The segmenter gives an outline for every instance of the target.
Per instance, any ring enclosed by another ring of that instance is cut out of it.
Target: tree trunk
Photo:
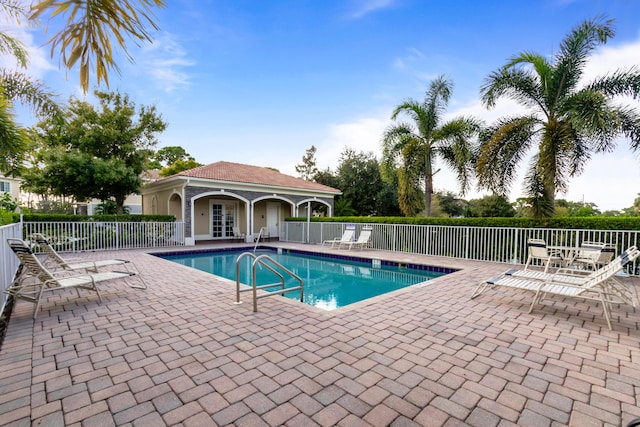
[[[425,217],[431,217],[431,206],[433,190],[433,179],[432,162],[431,153],[429,150],[426,155],[425,164],[425,209],[424,213]]]
[[[116,207],[116,214],[119,215],[124,214],[124,204],[125,198],[123,197],[115,197]]]

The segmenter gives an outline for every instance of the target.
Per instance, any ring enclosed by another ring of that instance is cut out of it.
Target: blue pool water
[[[454,270],[426,266],[412,265],[408,266],[385,262],[374,268],[371,261],[363,258],[349,257],[332,258],[305,253],[285,252],[279,254],[275,251],[258,250],[255,255],[267,254],[274,259],[302,278],[304,287],[304,303],[327,310],[335,309],[376,296],[442,276]],[[235,281],[236,277],[236,260],[242,252],[234,251],[210,251],[184,254],[157,254],[165,259]],[[251,280],[251,257],[246,257],[241,261],[240,282],[248,285]],[[258,285],[277,282],[278,278],[274,274],[263,267],[259,267],[256,280]],[[288,298],[299,299],[299,291],[293,291],[285,294]],[[287,287],[298,285],[295,280],[289,279],[286,283]]]

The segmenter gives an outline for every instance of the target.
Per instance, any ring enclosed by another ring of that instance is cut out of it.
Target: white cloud
[[[28,54],[28,65],[26,69],[19,68],[16,61],[11,55],[4,55],[0,56],[0,67],[13,70],[17,70],[38,80],[42,80],[44,76],[47,72],[58,69],[49,61],[49,48],[40,46],[35,43],[33,35],[35,31],[44,31],[38,27],[32,28],[28,27],[26,22],[19,23],[4,15],[2,21],[2,32],[22,42]]]
[[[184,88],[190,86],[190,76],[184,69],[195,65],[195,61],[188,58],[187,53],[178,40],[174,39],[172,35],[165,32],[156,37],[152,43],[145,44],[140,53],[135,70],[152,77],[155,81],[157,87],[162,88],[165,92],[170,93],[179,88]]]
[[[334,171],[339,162],[340,155],[346,147],[358,152],[373,152],[376,157],[380,158],[381,152],[381,138],[384,131],[390,123],[388,112],[385,112],[355,119],[349,122],[333,124],[328,127],[328,135],[317,146],[316,161],[320,170],[329,167]]]
[[[382,9],[388,8],[393,6],[396,0],[355,0],[351,3],[353,4],[352,9],[348,14],[349,19],[359,19],[368,14]]]

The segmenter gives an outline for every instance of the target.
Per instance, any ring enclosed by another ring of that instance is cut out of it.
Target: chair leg
[[[601,293],[601,302],[603,306],[603,310],[609,329],[612,330],[611,319],[610,307],[604,295],[604,293]]]
[[[540,291],[542,290],[538,289],[535,295],[528,311],[528,315],[529,314],[533,311],[534,306],[539,303],[542,299],[545,293]]]
[[[531,255],[529,255],[525,264],[524,269],[524,270],[528,270],[527,269],[530,264],[532,260]]]
[[[477,285],[476,289],[475,289],[470,298],[471,299],[473,299],[477,297],[482,294],[487,287],[488,286],[488,282],[484,281]]]

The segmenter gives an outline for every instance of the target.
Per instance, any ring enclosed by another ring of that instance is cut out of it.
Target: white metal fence
[[[91,251],[180,246],[184,245],[184,222],[23,222],[0,227],[0,274],[1,306],[3,311],[7,298],[4,292],[11,283],[19,264],[18,260],[6,243],[6,238],[15,238],[28,239],[33,233],[41,233],[49,239],[56,250],[62,252]]]
[[[149,248],[179,246],[184,245],[184,222],[24,222],[24,237],[28,238],[35,233],[40,233],[48,238],[57,251],[64,252],[129,249],[138,248]]]
[[[5,291],[11,283],[19,264],[18,258],[11,251],[6,243],[6,239],[11,238],[22,238],[22,224],[17,223],[3,226],[0,226],[0,285],[1,289],[0,300],[0,314],[3,311],[7,300],[7,296]]]
[[[591,230],[577,229],[557,229],[453,226],[395,224],[373,224],[357,223],[356,228],[356,237],[364,225],[373,229],[370,247],[376,249],[483,261],[525,264],[528,253],[527,239],[532,238],[544,239],[548,245],[578,247],[583,241],[598,241],[615,245],[617,255],[631,245],[640,246],[640,231]],[[324,241],[341,237],[345,228],[355,224],[322,222],[285,222],[284,241],[318,244]],[[640,263],[637,262],[628,267],[628,273],[640,276]]]

